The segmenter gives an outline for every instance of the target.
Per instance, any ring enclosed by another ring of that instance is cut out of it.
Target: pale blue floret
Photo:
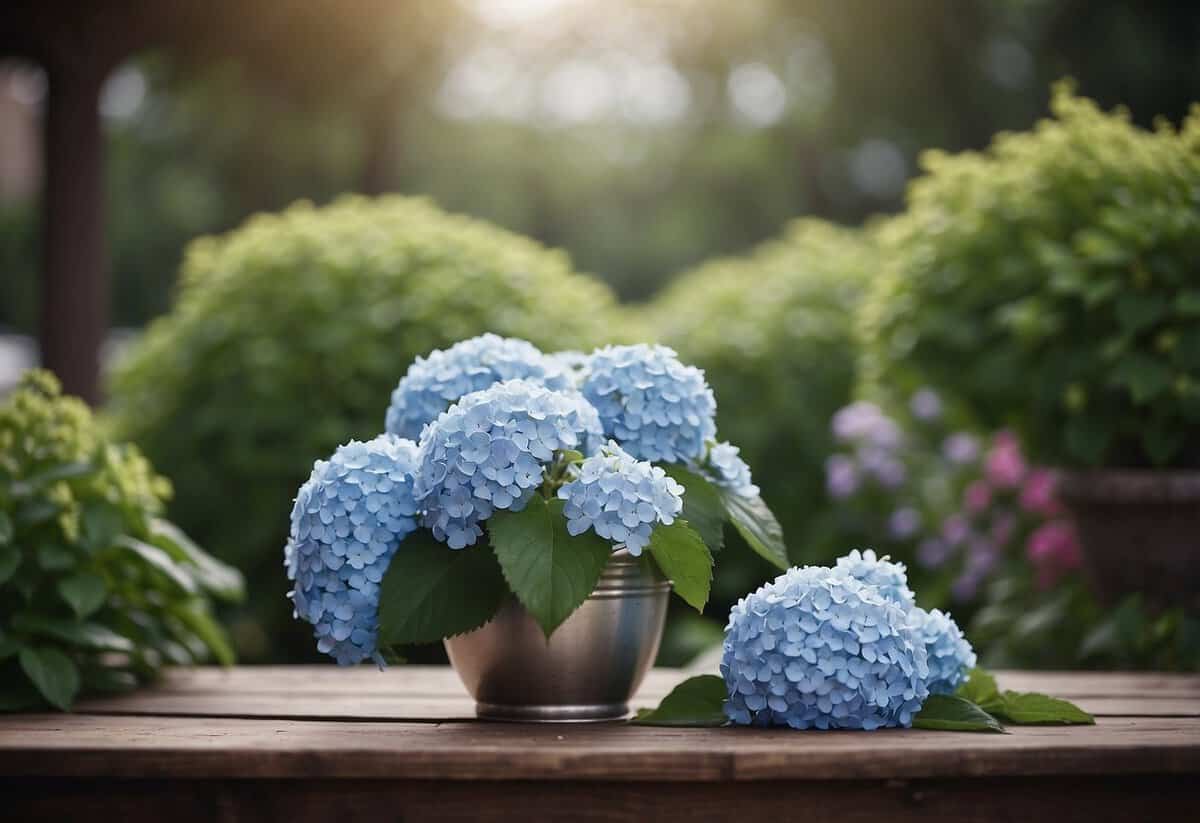
[[[413,494],[426,511],[422,522],[431,529],[435,537],[457,550],[473,544],[482,533],[481,524],[497,510],[521,511],[543,480],[543,471],[559,450],[591,451],[600,443],[601,427],[596,410],[577,392],[552,390],[533,382],[513,379],[467,395],[439,416],[421,435],[422,458]]]
[[[937,609],[926,611],[916,607],[912,612],[912,619],[925,643],[929,670],[929,691],[936,694],[953,694],[968,678],[969,671],[977,664],[977,657],[962,631],[951,617]]]
[[[929,670],[925,645],[902,606],[882,596],[875,586],[861,582],[838,568],[793,568],[745,598],[733,608],[726,631],[721,671],[729,692],[724,712],[735,724],[784,725],[799,729],[872,729],[895,726],[908,727],[928,695]]]
[[[705,462],[694,467],[705,477],[718,486],[729,490],[741,497],[755,497],[759,495],[760,489],[753,483],[750,468],[740,456],[740,449],[727,442],[721,442],[710,446]]]
[[[426,357],[418,357],[393,391],[386,417],[386,431],[415,440],[419,438],[424,426],[430,423],[453,403],[466,395],[505,380],[526,379],[553,389],[575,388],[575,378],[568,370],[566,362],[546,355],[526,341],[488,333],[455,344],[445,350],[435,350]]]
[[[681,363],[673,350],[663,346],[640,345],[612,346],[596,350],[591,356],[582,391],[599,412],[605,435],[614,439],[629,453],[639,460],[683,463],[700,459],[705,453],[706,443],[715,437],[715,400],[701,370]]]
[[[289,539],[284,552],[288,577],[295,582],[290,594],[296,617],[313,624],[318,650],[335,658],[340,665],[356,664],[376,653],[377,612],[380,582],[395,551],[403,539],[417,527],[417,505],[412,495],[414,473],[418,462],[418,447],[412,441],[384,434],[368,442],[352,441],[338,448],[328,461],[317,460],[309,479],[299,488],[292,512]]]
[[[611,541],[618,547],[623,546],[634,556],[639,556],[650,540],[652,530],[657,524],[671,525],[682,510],[684,488],[660,468],[644,461],[638,461],[612,441],[586,460],[572,473],[575,478],[558,489],[558,497],[566,501],[564,510],[570,535],[578,535],[591,528],[601,537]]]
[[[837,560],[836,568],[865,583],[877,586],[884,597],[897,603],[907,609],[915,606],[915,593],[909,588],[904,564],[891,561],[885,556],[879,559],[872,548],[861,552],[856,549]]]

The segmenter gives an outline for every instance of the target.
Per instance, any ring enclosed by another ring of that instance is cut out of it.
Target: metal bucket
[[[654,661],[662,636],[671,585],[623,550],[614,554],[591,596],[547,639],[536,622],[514,597],[508,600],[489,623],[474,631],[444,640],[449,659],[476,703],[477,716],[487,719],[544,722],[596,721],[622,718],[628,714],[628,703]]]

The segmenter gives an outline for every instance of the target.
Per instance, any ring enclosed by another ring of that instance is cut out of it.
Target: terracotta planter
[[[1085,567],[1099,596],[1110,602],[1132,592],[1142,592],[1155,606],[1200,605],[1200,471],[1166,471],[1112,470],[1106,471],[1063,473],[1059,488],[1060,495],[1073,514],[1080,537]]]

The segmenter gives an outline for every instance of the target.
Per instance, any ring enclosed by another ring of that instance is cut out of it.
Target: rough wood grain
[[[368,778],[479,780],[619,780],[700,781],[870,779],[1125,774],[1200,774],[1200,718],[1110,718],[1093,727],[1023,727],[1004,735],[911,731],[892,731],[801,734],[787,730],[713,729],[667,729],[604,724],[577,726],[465,723],[429,724],[54,715],[28,715],[0,719],[0,774],[11,776],[206,778]]]
[[[1191,785],[1171,778],[1035,777],[972,780],[907,780],[757,783],[748,787],[725,783],[691,784],[678,783],[572,782],[453,783],[445,781],[329,780],[137,781],[83,780],[66,783],[42,779],[0,780],[6,817],[15,820],[77,820],[84,808],[88,819],[130,822],[144,820],[190,823],[202,821],[281,821],[307,823],[401,820],[406,823],[515,820],[581,823],[676,820],[697,823],[737,820],[787,821],[824,819],[821,810],[831,810],[839,823],[894,823],[905,820],[926,823],[991,823],[995,821],[1125,821],[1187,819],[1195,806]]]

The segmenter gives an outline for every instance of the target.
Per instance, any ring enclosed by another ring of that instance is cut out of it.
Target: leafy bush
[[[241,594],[241,576],[201,551],[176,527],[158,518],[171,487],[132,446],[115,444],[102,437],[85,403],[60,395],[57,381],[46,372],[28,372],[17,391],[0,406],[0,613],[0,709],[20,709],[49,704],[66,710],[81,690],[107,691],[131,688],[152,676],[164,662],[190,664],[213,655],[223,663],[232,663],[232,652],[221,630],[209,614],[206,594],[235,598]]]
[[[290,607],[278,594],[278,557],[287,535],[286,511],[315,458],[326,456],[348,438],[368,439],[382,430],[390,393],[414,357],[484,331],[522,337],[548,349],[589,347],[615,334],[613,298],[605,286],[572,272],[565,255],[475,220],[448,215],[422,200],[393,197],[374,200],[352,197],[320,209],[302,203],[276,215],[260,215],[228,235],[194,241],[185,257],[177,306],[154,324],[115,371],[111,385],[111,413],[117,432],[138,442],[174,480],[179,493],[173,512],[183,526],[245,572],[255,587],[245,618],[235,623],[235,638],[244,657],[300,656],[311,643],[289,618]]]
[[[828,423],[834,412],[849,401],[855,381],[857,352],[854,342],[853,313],[875,264],[870,235],[815,220],[794,222],[779,240],[766,244],[747,257],[713,261],[679,277],[646,311],[645,328],[679,351],[683,360],[701,366],[720,401],[717,426],[723,437],[739,445],[766,500],[778,513],[793,562],[828,561],[845,549],[830,542],[825,514],[829,508],[823,481],[823,462],[833,446]],[[713,594],[726,606],[771,574],[770,567],[742,551],[740,563],[724,557]]]
[[[983,153],[928,153],[923,160],[928,174],[911,186],[908,211],[880,232],[888,272],[877,283],[863,315],[866,337],[872,342],[865,371],[868,382],[910,391],[925,383],[952,388],[987,427],[1015,424],[1035,460],[1067,466],[1196,466],[1200,461],[1200,223],[1200,112],[1194,113],[1177,132],[1164,122],[1152,133],[1135,128],[1124,111],[1107,114],[1063,85],[1054,90],[1051,118],[1027,133],[1001,135]]]

